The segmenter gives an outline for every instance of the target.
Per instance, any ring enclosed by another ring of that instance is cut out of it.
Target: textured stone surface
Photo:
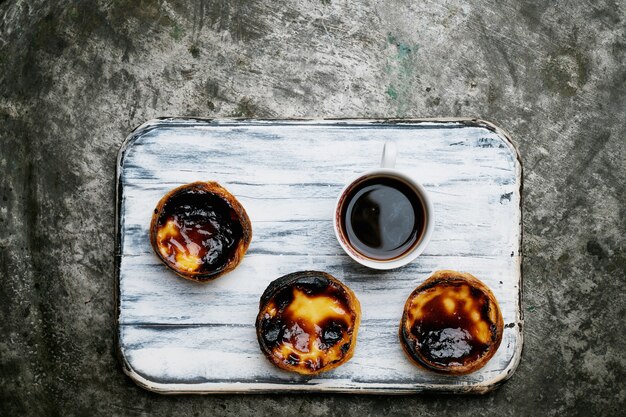
[[[38,1],[0,1],[0,415],[184,415],[307,414],[376,415],[386,413],[413,415],[619,415],[626,406],[625,374],[626,194],[626,7],[623,2],[535,1],[362,1],[182,0]],[[519,145],[525,167],[524,212],[524,270],[525,352],[515,376],[497,391],[485,397],[414,396],[400,397],[290,395],[256,396],[164,397],[141,390],[123,374],[115,357],[113,277],[114,207],[114,170],[117,150],[130,129],[148,119],[168,115],[216,117],[389,117],[474,116],[491,120],[510,132]]]

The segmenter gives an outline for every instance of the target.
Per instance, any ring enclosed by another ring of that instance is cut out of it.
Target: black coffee
[[[348,192],[341,208],[341,226],[350,246],[363,255],[374,260],[391,260],[399,257],[411,250],[420,240],[425,228],[426,218],[425,209],[421,199],[414,189],[404,182],[398,179],[387,177],[370,177],[352,187]]]

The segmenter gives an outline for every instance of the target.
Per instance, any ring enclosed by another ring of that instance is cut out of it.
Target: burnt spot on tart
[[[400,326],[400,337],[402,346],[409,357],[416,363],[436,372],[455,374],[467,374],[484,366],[497,350],[501,342],[503,329],[503,319],[495,297],[486,285],[470,274],[447,270],[435,272],[431,277],[413,291],[406,302]]]
[[[150,230],[151,243],[155,252],[164,263],[180,276],[198,281],[205,281],[213,279],[235,268],[243,257],[249,245],[252,233],[249,219],[244,209],[232,194],[215,182],[196,182],[173,189],[161,199],[153,213]]]
[[[345,285],[327,273],[314,271],[303,271],[286,275],[272,282],[261,296],[260,309],[256,322],[257,337],[262,351],[270,361],[280,368],[302,374],[315,374],[333,369],[349,360],[353,355],[360,318],[360,304],[353,292]]]

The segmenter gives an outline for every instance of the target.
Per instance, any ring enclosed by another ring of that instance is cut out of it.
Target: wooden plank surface
[[[521,168],[515,149],[500,130],[486,123],[472,121],[384,123],[368,121],[255,122],[165,120],[146,123],[132,134],[120,153],[118,172],[118,250],[119,348],[127,373],[145,388],[160,392],[248,392],[294,390],[361,392],[411,392],[425,390],[485,392],[508,377],[518,364],[522,344],[520,302],[520,204]],[[348,363],[316,378],[298,376],[276,369],[261,355],[253,328],[261,293],[271,281],[287,273],[308,269],[321,270],[336,276],[352,288],[362,304],[363,317],[354,357]],[[400,348],[397,331],[404,302],[411,291],[437,269],[455,269],[470,272],[488,284],[498,299],[506,325],[503,342],[493,359],[480,371],[459,378],[426,373],[409,362]],[[394,271],[374,271],[358,265],[343,253],[333,234],[332,217],[334,203],[343,185],[360,172],[378,166],[383,143],[392,138],[399,147],[397,167],[417,179],[428,190],[435,208],[435,230],[429,246],[415,262]],[[199,180],[216,180],[232,192],[245,207],[253,223],[253,240],[243,263],[234,271],[205,286],[176,277],[160,263],[149,245],[148,228],[152,212],[161,196],[178,185]]]

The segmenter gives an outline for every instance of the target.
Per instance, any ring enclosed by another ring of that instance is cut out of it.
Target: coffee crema
[[[340,212],[340,225],[347,244],[355,251],[368,258],[379,261],[384,261],[396,259],[412,250],[420,241],[424,233],[427,219],[424,203],[417,192],[410,185],[398,178],[383,176],[372,176],[364,179],[357,183],[348,190],[342,204]]]

